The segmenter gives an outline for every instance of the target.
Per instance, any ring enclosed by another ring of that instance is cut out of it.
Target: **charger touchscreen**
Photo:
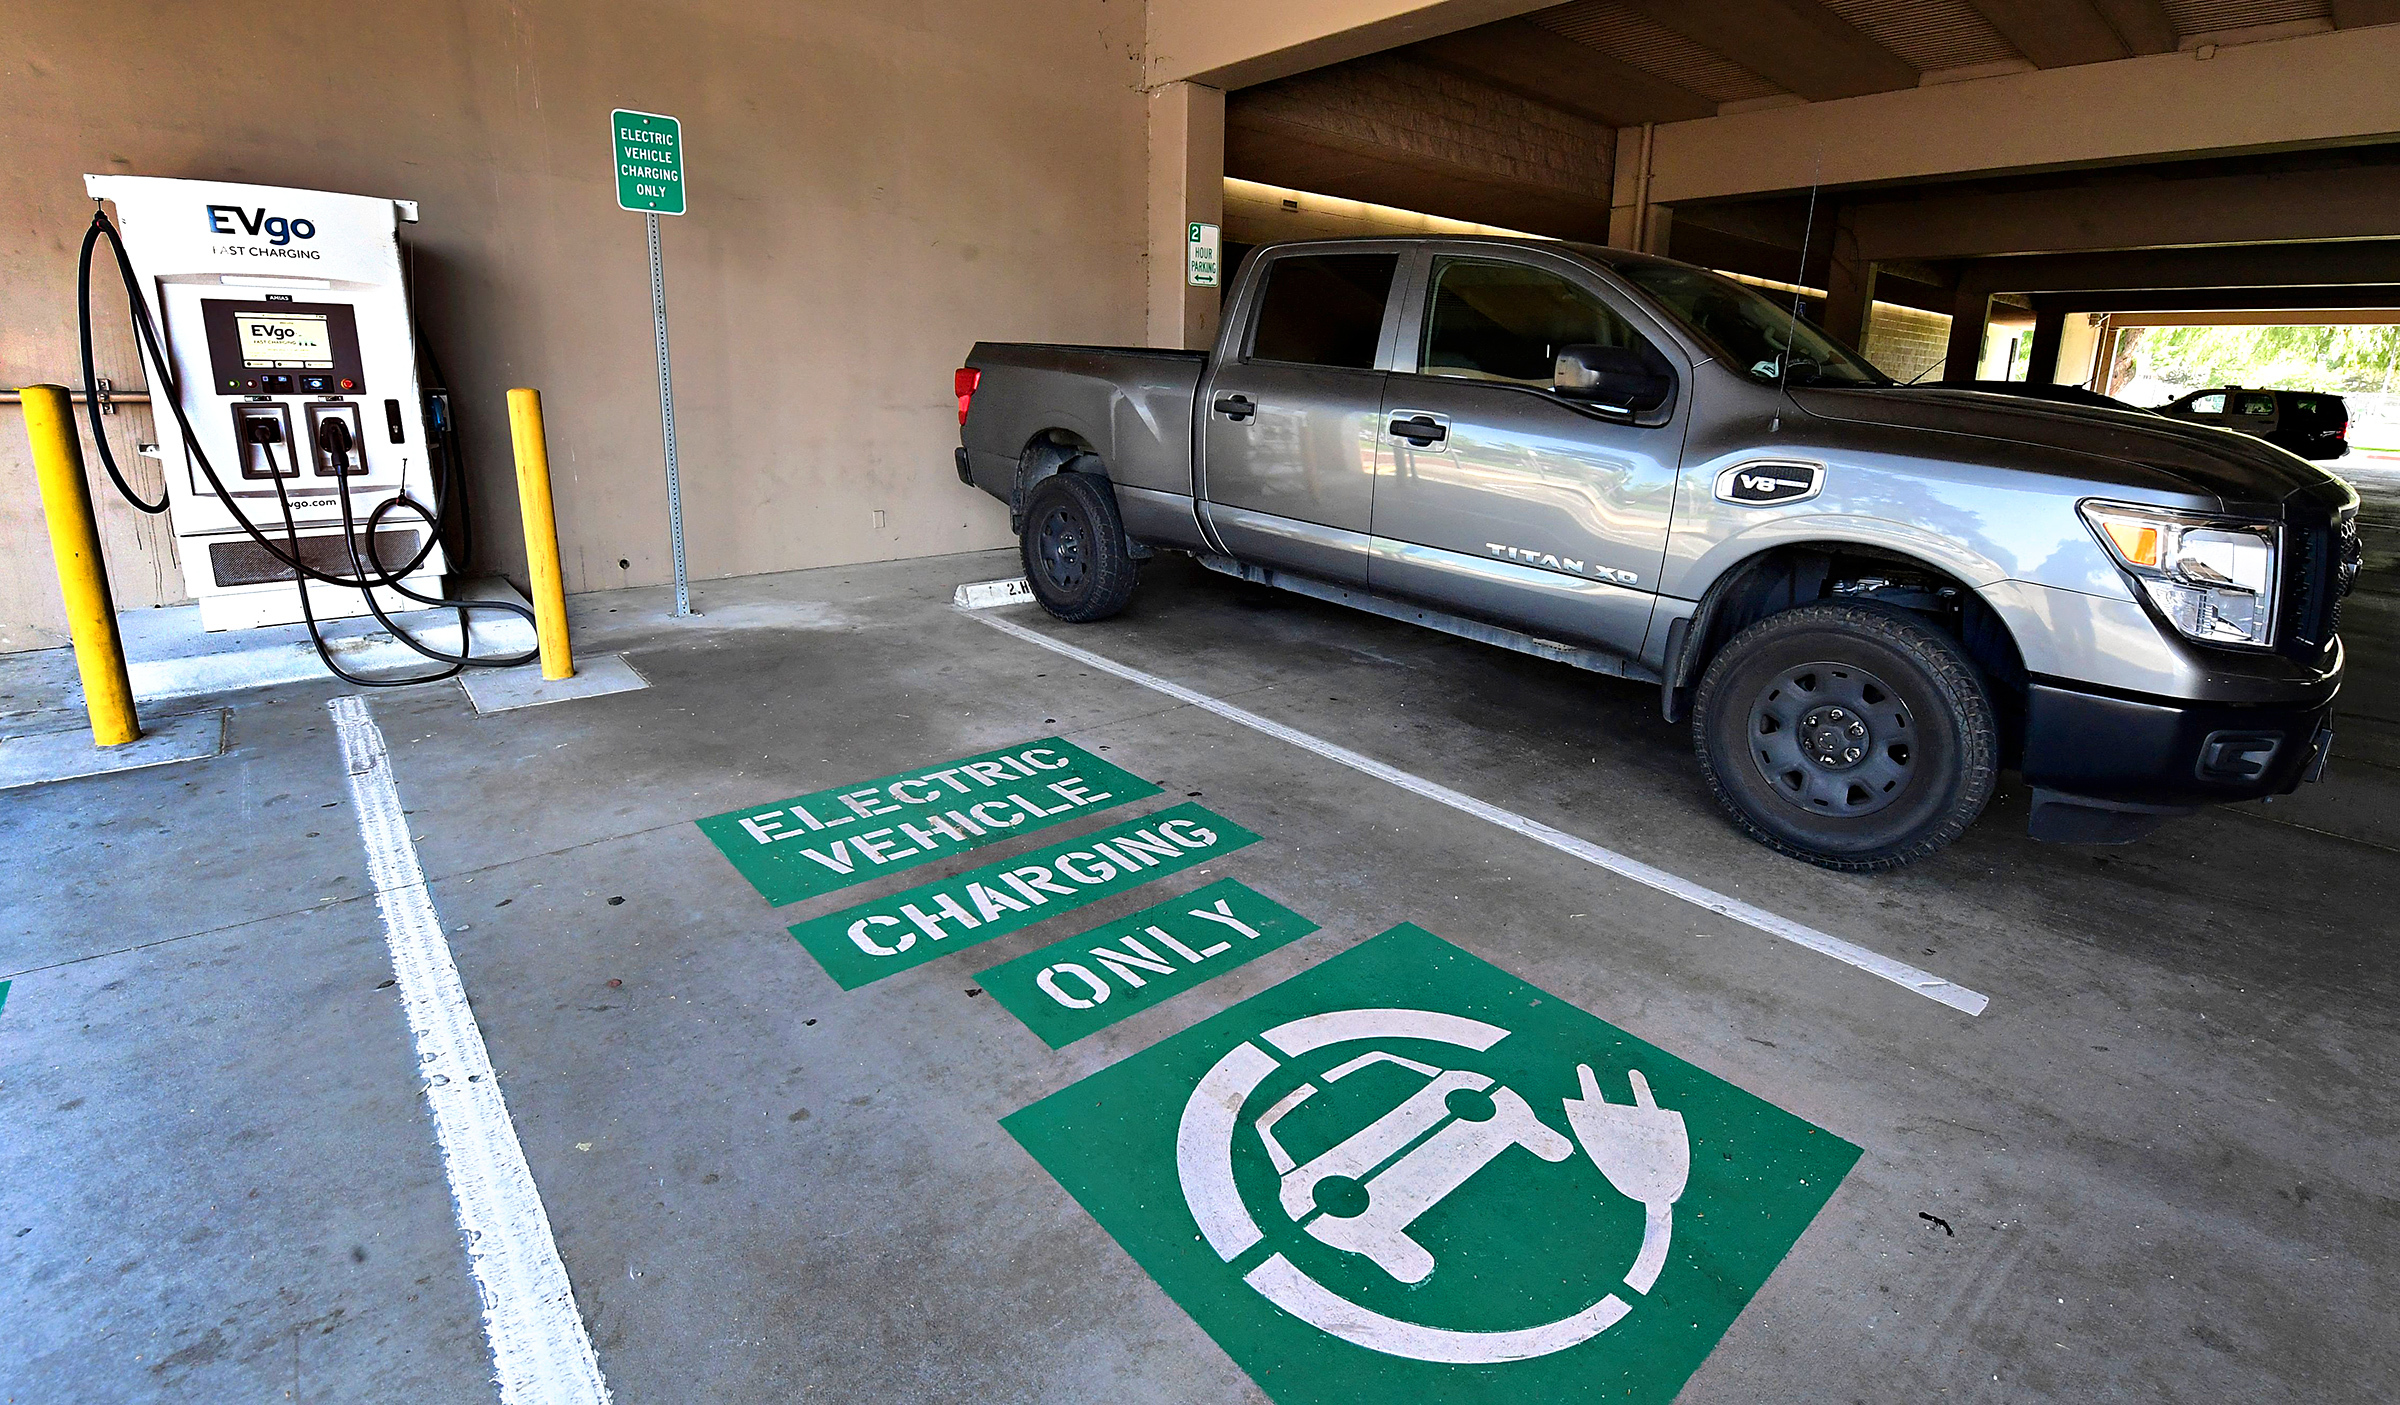
[[[281,313],[244,313],[235,317],[240,354],[246,368],[303,368],[330,369],[333,363],[331,341],[326,317],[320,315]]]

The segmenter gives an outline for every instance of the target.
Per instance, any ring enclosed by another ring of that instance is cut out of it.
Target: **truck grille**
[[[2340,518],[2295,518],[2289,523],[2287,541],[2291,553],[2283,582],[2284,604],[2277,637],[2276,651],[2301,663],[2317,663],[2328,652],[2337,636],[2341,601],[2355,579],[2361,557],[2361,545],[2354,517],[2346,515]]]

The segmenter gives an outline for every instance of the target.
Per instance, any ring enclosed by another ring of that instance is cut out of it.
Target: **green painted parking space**
[[[1186,802],[1046,847],[797,924],[790,931],[845,990],[854,989],[958,949],[980,943],[1202,863],[1256,841],[1259,836],[1201,806]]]
[[[1413,926],[1403,924],[1004,1119],[1004,1126],[1279,1405],[1470,1401],[1671,1400],[1785,1256],[1859,1156],[1858,1148]]]
[[[1318,929],[1318,924],[1229,878],[981,971],[977,983],[1055,1049],[1138,1013]]]
[[[1063,822],[1079,814],[1158,794],[1160,788],[1054,736],[703,819],[697,825],[771,905],[783,905]]]

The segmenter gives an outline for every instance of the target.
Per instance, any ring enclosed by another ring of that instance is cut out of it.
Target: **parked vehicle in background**
[[[1718,801],[1752,838],[1800,859],[1847,870],[1885,869],[1938,851],[1978,816],[2005,766],[2030,782],[2037,838],[2121,843],[2199,805],[2288,792],[2320,769],[2344,662],[2335,611],[2358,566],[2357,494],[2324,471],[2256,441],[2148,414],[1965,390],[1901,386],[1779,304],[1724,276],[1660,258],[1582,244],[1412,237],[1260,247],[1237,275],[1214,352],[981,342],[957,372],[960,478],[1008,503],[1034,597],[1060,620],[1100,621],[1126,606],[1144,558],[1184,550],[1212,570],[1656,687],[1668,721],[1690,717],[1703,773]]]
[[[2156,410],[2162,415],[2230,428],[2256,437],[2312,460],[2336,460],[2348,452],[2349,415],[2341,396],[2319,392],[2229,386],[2193,392]]]

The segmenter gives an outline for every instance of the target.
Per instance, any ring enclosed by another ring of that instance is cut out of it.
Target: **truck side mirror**
[[[1577,344],[1560,347],[1554,362],[1554,394],[1620,413],[1643,414],[1664,406],[1675,390],[1675,380],[1671,367],[1651,347],[1623,347]]]

